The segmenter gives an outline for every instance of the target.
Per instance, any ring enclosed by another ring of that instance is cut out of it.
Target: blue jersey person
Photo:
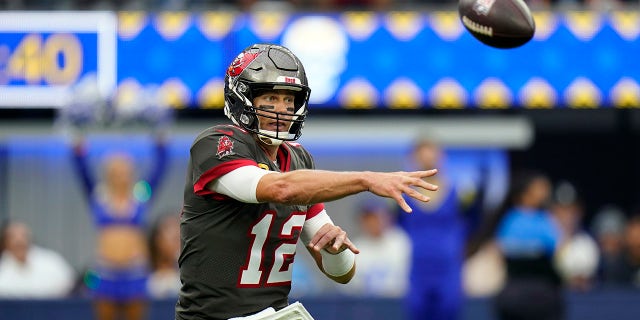
[[[487,224],[489,228],[481,234],[495,237],[505,259],[507,277],[505,285],[495,298],[494,307],[498,319],[505,320],[517,319],[528,320],[556,320],[565,319],[566,315],[562,283],[554,264],[562,236],[559,225],[547,208],[551,189],[551,182],[545,174],[533,171],[522,171],[514,174],[508,195],[500,209]]]
[[[439,168],[440,174],[427,181],[440,185],[438,193],[433,195],[430,203],[419,203],[407,198],[415,211],[410,215],[398,215],[399,223],[407,232],[411,240],[412,248],[408,293],[406,297],[406,308],[408,319],[450,320],[459,318],[459,314],[463,301],[462,269],[464,260],[466,242],[471,229],[476,225],[483,196],[480,188],[469,192],[460,191],[445,170],[442,170],[443,152],[440,146],[434,141],[422,138],[414,144],[411,156],[417,167],[421,168],[434,167]]]

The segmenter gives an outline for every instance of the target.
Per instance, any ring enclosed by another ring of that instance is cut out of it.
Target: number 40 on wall
[[[30,33],[24,35],[12,50],[8,45],[0,43],[0,85],[23,83],[27,85],[65,85],[75,83],[81,74],[83,65],[83,48],[81,42],[76,35],[63,33],[49,34]]]

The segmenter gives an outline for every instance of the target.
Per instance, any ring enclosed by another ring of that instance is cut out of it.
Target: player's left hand
[[[319,229],[311,240],[308,245],[312,250],[317,251],[324,249],[330,253],[336,254],[345,250],[348,249],[357,254],[361,251],[352,243],[343,229],[330,223],[327,223]]]

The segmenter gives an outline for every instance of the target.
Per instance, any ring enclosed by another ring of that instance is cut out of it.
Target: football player
[[[300,137],[307,114],[307,107],[310,91],[303,65],[291,51],[281,46],[269,44],[257,44],[244,49],[227,69],[225,80],[225,113],[232,123],[208,128],[199,134],[191,146],[181,219],[181,254],[179,260],[182,285],[176,308],[176,320],[226,319],[267,313],[287,307],[297,240],[301,238],[322,272],[335,282],[346,283],[354,276],[356,247],[341,228],[333,224],[322,203],[368,190],[379,196],[394,198],[406,212],[412,211],[403,198],[403,193],[425,203],[430,197],[416,191],[417,187],[434,191],[438,188],[422,179],[436,174],[436,170],[391,173],[379,172],[337,172],[316,170],[311,156],[303,146],[295,142]]]

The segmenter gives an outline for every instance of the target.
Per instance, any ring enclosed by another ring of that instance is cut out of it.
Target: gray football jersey
[[[181,219],[181,252],[179,263],[182,285],[176,308],[176,318],[181,320],[202,319],[223,319],[255,313],[269,307],[280,309],[288,304],[288,296],[291,286],[291,274],[297,241],[306,219],[322,211],[324,205],[302,206],[291,206],[269,203],[251,204],[238,201],[207,189],[206,185],[217,178],[241,166],[252,165],[267,170],[284,172],[299,169],[313,168],[313,161],[309,153],[298,143],[284,143],[279,147],[276,166],[259,146],[253,135],[236,126],[223,125],[212,127],[202,132],[191,146]]]

